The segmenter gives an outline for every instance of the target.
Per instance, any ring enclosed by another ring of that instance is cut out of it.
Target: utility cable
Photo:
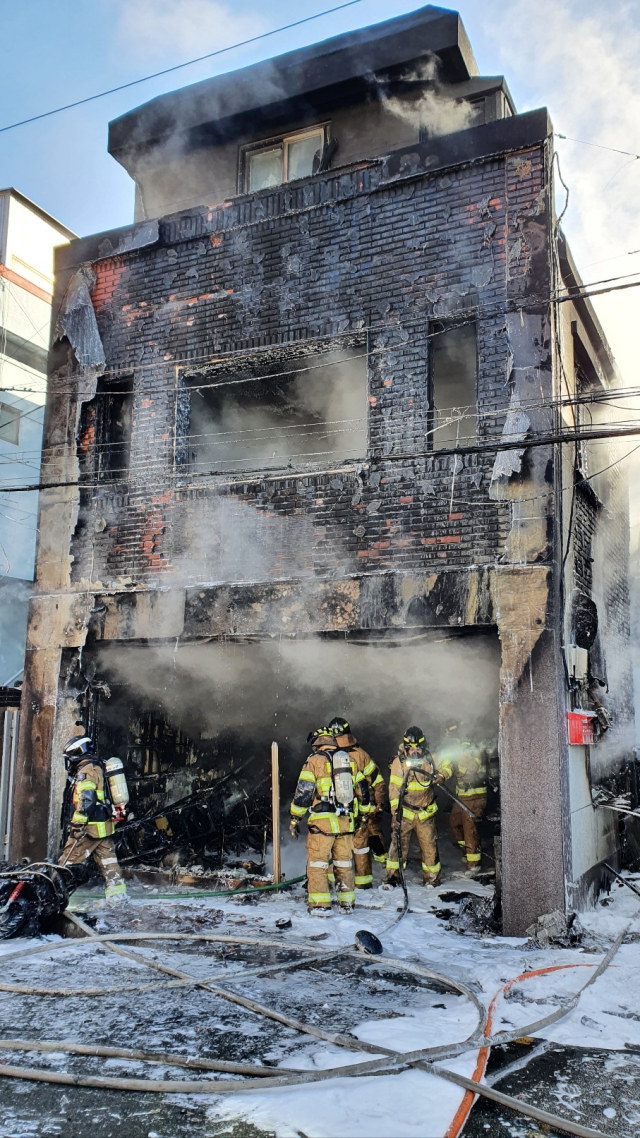
[[[473,305],[463,311],[470,315],[465,319],[445,324],[443,328],[427,333],[422,338],[428,342],[450,331],[475,323],[480,314],[488,315],[525,310],[530,304],[561,303],[571,300],[587,299],[593,295],[601,295],[627,288],[640,287],[640,281],[634,281],[615,287],[595,290],[597,285],[626,280],[639,273],[630,273],[591,282],[587,285],[563,285],[546,296],[535,294],[522,298],[519,303],[481,304]],[[288,341],[281,344],[247,349],[221,350],[212,355],[190,356],[159,360],[102,371],[100,378],[107,381],[111,375],[116,379],[150,369],[157,371],[177,368],[184,364],[183,370],[199,369],[210,363],[222,364],[239,356],[248,360],[254,355],[279,348],[303,347],[305,343],[318,344],[318,336],[308,340],[295,341],[295,345]],[[77,393],[77,384],[64,388],[56,379],[50,379],[50,388],[56,395]],[[366,355],[375,355],[401,350],[405,340],[395,344],[371,350]],[[353,332],[341,332],[329,337],[320,337],[320,341],[343,339],[363,334]],[[130,393],[130,388],[118,390],[109,387],[108,391],[96,392],[97,396]],[[367,334],[379,334],[387,328],[397,328],[395,324],[367,328]],[[215,382],[198,384],[194,382],[195,376],[191,374],[189,388],[203,389],[208,386],[216,386]],[[144,315],[151,315],[162,306],[146,306]],[[322,367],[335,366],[339,361],[329,361],[315,366]],[[34,371],[12,360],[12,365],[28,372]],[[237,382],[263,378],[273,378],[273,374],[260,377],[248,377]],[[284,371],[276,375],[286,375],[291,373]]]
[[[203,61],[217,57],[228,52],[257,42],[308,23],[327,15],[346,9],[362,2],[362,0],[350,0],[337,6],[271,30],[171,67],[73,102],[10,124],[0,128],[0,134],[8,131],[94,101],[107,96],[177,71]]]
[[[579,140],[570,136],[556,132],[556,137],[561,139],[575,142],[581,144],[606,150],[636,159],[640,159],[640,154],[635,153],[592,142],[588,142],[584,140]]]
[[[603,428],[588,432],[560,432],[522,439],[514,437],[459,447],[444,447],[437,450],[414,450],[408,453],[382,455],[375,462],[386,463],[401,461],[406,463],[418,458],[451,457],[507,451],[517,449],[529,449],[561,443],[570,443],[583,440],[588,442],[621,437],[640,436],[640,424],[625,428]],[[128,480],[114,478],[102,481],[91,479],[78,479],[41,482],[16,486],[2,485],[0,489],[13,493],[76,487],[89,489],[108,484],[112,487]],[[216,477],[225,472],[213,470],[199,472],[185,471],[183,477]],[[246,476],[238,480],[243,483],[264,477],[267,471],[246,471]],[[322,455],[332,455],[332,450],[291,456],[298,458],[317,458]],[[279,478],[290,478],[290,473],[284,468],[279,468]],[[149,485],[129,493],[149,494]],[[178,483],[175,488],[179,490],[189,489],[188,485]],[[159,484],[166,487],[167,479],[165,475]]]

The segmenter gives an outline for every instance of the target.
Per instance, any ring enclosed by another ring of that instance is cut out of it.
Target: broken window
[[[476,441],[477,353],[476,327],[474,323],[449,327],[438,322],[431,327],[431,406],[432,412],[431,435],[432,448],[436,450],[469,444]]]
[[[233,373],[225,368],[207,379],[193,377],[188,381],[191,388],[190,422],[188,440],[189,459],[192,470],[234,471],[249,469],[276,468],[304,463],[322,464],[365,458],[367,451],[367,346],[363,345],[277,359],[253,359],[239,370],[236,362]]]
[[[316,174],[320,167],[326,139],[326,127],[322,127],[300,132],[242,149],[244,191],[251,192]]]
[[[0,440],[16,445],[19,443],[20,423],[21,412],[14,407],[8,404],[0,403]]]
[[[80,442],[81,457],[86,452],[88,459],[93,448],[94,470],[99,480],[117,479],[125,476],[129,468],[133,409],[133,381],[131,377],[118,377],[117,379],[99,380],[95,399],[84,405]],[[95,441],[92,449],[90,444]]]

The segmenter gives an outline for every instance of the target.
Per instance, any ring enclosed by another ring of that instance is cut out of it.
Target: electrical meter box
[[[570,745],[589,745],[594,743],[594,722],[597,717],[595,712],[591,711],[581,711],[567,712],[568,728],[568,740]]]

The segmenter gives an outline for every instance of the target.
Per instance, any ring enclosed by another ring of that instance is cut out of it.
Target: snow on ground
[[[359,894],[356,913],[323,919],[307,915],[301,888],[282,895],[268,894],[252,905],[228,898],[155,900],[148,889],[126,905],[126,929],[157,927],[279,939],[284,950],[311,937],[318,952],[352,946],[356,930],[366,928],[380,936],[387,955],[426,966],[471,986],[487,1008],[494,1003],[492,1031],[521,1029],[555,1009],[583,985],[616,935],[640,908],[640,902],[621,884],[594,912],[580,915],[587,935],[581,948],[540,950],[517,938],[460,936],[429,910],[444,906],[438,895],[454,889],[484,893],[482,885],[455,881],[435,891],[410,886],[410,912],[392,929],[401,893],[375,890]],[[189,988],[122,996],[119,985],[162,978],[134,962],[118,961],[102,947],[90,948],[71,943],[62,950],[25,957],[24,951],[37,941],[0,941],[3,981],[68,988],[113,982],[113,998],[100,999],[99,1032],[87,1028],[95,1021],[96,1005],[76,997],[61,1000],[0,994],[0,1036],[104,1041],[116,1046],[232,1058],[306,1070],[336,1067],[366,1060],[368,1055],[316,1041]],[[444,1136],[464,1093],[428,1072],[408,1070],[396,1074],[340,1079],[296,1087],[212,1097],[154,1096],[153,1108],[203,1109],[207,1123],[201,1134],[217,1134],[219,1126],[243,1122],[280,1137],[329,1138],[336,1135],[420,1138]],[[401,1052],[463,1040],[473,1032],[478,1014],[466,998],[417,984],[363,962],[354,972],[353,964],[235,980],[236,990],[297,1017]],[[587,990],[575,1009],[540,1035],[566,1047],[611,1051],[612,1072],[625,1064],[625,1043],[640,1048],[640,919],[605,974]],[[254,949],[220,950],[211,945],[148,943],[135,947],[140,954],[199,977],[234,973],[263,962]],[[45,1068],[99,1073],[173,1079],[183,1077],[179,1069],[122,1061],[77,1060],[66,1055],[13,1053],[4,1061]],[[0,1077],[0,1135],[40,1133],[18,1125],[26,1104]],[[97,932],[119,927],[116,915],[85,896],[74,905],[99,916]],[[445,1064],[469,1077],[477,1064],[477,1049]],[[604,1108],[601,1129],[612,1134],[627,1134],[619,1113],[612,1123]],[[551,968],[555,971],[523,979],[503,993],[503,986],[514,978]],[[557,1101],[556,1111],[570,1118],[573,1100]],[[293,927],[278,933],[275,920],[290,916]],[[127,1127],[112,1132],[137,1138],[139,1131]],[[173,1129],[172,1138],[192,1131]]]

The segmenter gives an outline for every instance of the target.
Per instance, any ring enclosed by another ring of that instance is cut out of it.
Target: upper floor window
[[[246,193],[280,185],[287,182],[313,175],[320,169],[326,141],[326,126],[290,134],[278,139],[272,139],[243,148],[241,152],[241,170],[242,188]]]
[[[0,403],[0,439],[14,445],[18,445],[20,432],[19,425],[21,416],[21,412],[14,407],[8,404]]]
[[[431,329],[431,368],[432,448],[436,450],[467,445],[476,442],[477,396],[477,355],[476,326],[472,323],[448,326],[437,322]]]
[[[267,354],[216,367],[206,376],[187,377],[186,383],[191,392],[186,445],[192,470],[220,472],[282,468],[307,464],[322,465],[367,457],[367,343],[353,343],[332,349],[322,344],[302,355],[292,350]]]
[[[111,378],[99,378],[95,398],[83,404],[79,442],[79,454],[83,473],[94,473],[98,481],[125,479],[129,470],[133,412],[133,380],[131,376]]]

